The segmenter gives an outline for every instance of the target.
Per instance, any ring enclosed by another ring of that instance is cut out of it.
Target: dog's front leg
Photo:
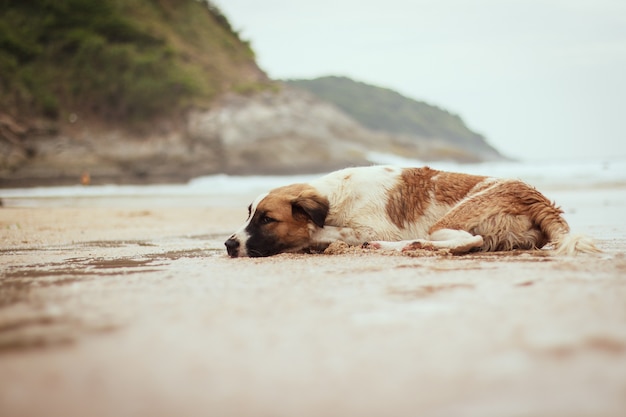
[[[317,245],[326,246],[336,241],[340,240],[350,245],[361,245],[367,238],[363,233],[352,228],[331,226],[326,225],[322,228],[317,228],[312,232],[311,237],[312,242]]]

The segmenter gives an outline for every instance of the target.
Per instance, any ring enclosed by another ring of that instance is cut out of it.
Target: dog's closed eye
[[[264,215],[260,218],[259,222],[262,224],[269,224],[275,222],[277,222],[277,220],[273,218],[266,215]]]

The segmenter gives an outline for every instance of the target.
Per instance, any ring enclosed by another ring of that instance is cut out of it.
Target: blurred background
[[[250,0],[102,0],[35,0],[15,2],[0,1],[0,185],[4,188],[65,184],[184,183],[194,178],[213,175],[285,175],[318,173],[353,165],[377,163],[429,164],[542,163],[543,168],[556,162],[579,167],[581,161],[602,170],[626,158],[626,3],[610,0],[590,1],[390,0],[386,2],[271,0],[261,4]]]
[[[343,1],[320,0],[315,2],[280,0],[270,1],[257,8],[253,0],[216,1],[245,38],[251,40],[261,66],[274,78],[311,78],[332,74],[346,75],[354,79],[393,89],[409,97],[440,106],[461,115],[469,126],[487,137],[489,142],[506,155],[521,159],[556,158],[560,159],[626,156],[626,126],[624,115],[626,105],[626,3],[612,0],[590,1],[532,0],[528,1],[460,0],[390,0],[383,2],[349,0]]]

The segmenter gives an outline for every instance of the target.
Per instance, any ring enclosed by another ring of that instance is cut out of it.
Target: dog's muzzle
[[[234,258],[239,256],[239,252],[240,244],[239,240],[233,237],[230,237],[225,243],[226,249],[229,256]]]

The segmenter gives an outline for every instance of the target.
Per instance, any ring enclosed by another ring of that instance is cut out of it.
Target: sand
[[[571,192],[565,208],[578,230],[595,236],[603,255],[556,258],[544,251],[454,256],[445,253],[404,256],[357,248],[336,247],[335,254],[290,254],[261,259],[228,259],[222,242],[243,220],[246,205],[153,204],[148,200],[133,204],[66,204],[12,207],[9,200],[0,211],[0,416],[435,416],[626,416],[626,225],[620,213],[626,212],[625,189],[612,189],[596,198],[603,191]]]

